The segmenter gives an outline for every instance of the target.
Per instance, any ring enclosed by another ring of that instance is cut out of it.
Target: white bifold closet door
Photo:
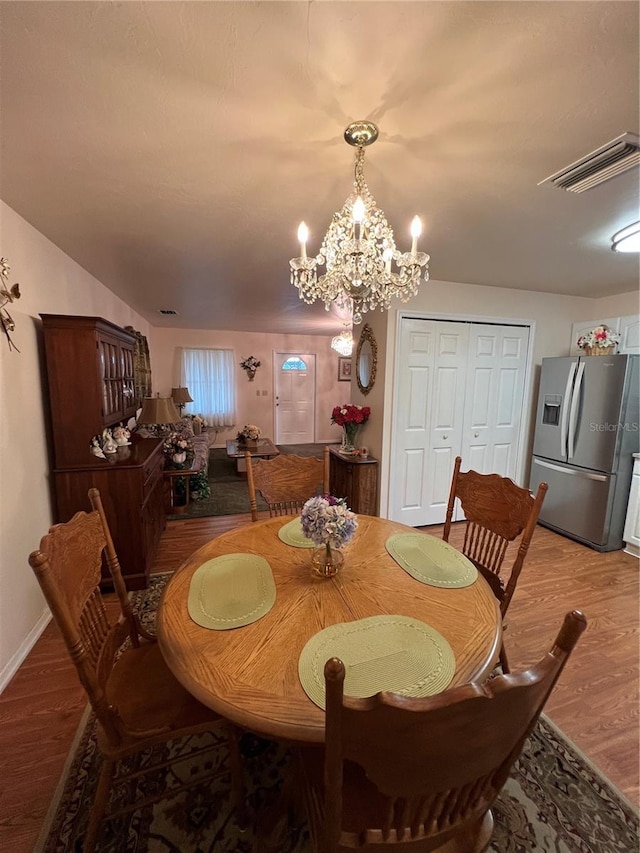
[[[462,456],[464,470],[471,468],[482,473],[497,473],[515,479],[522,428],[524,391],[529,333],[529,327],[459,322],[447,322],[404,318],[401,322],[396,378],[397,392],[393,426],[391,474],[389,488],[389,518],[412,526],[444,523],[455,456]]]

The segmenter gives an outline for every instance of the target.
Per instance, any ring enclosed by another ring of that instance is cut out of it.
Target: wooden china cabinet
[[[135,392],[134,359],[137,341],[135,335],[101,318],[42,314],[44,342],[54,456],[53,485],[56,522],[68,521],[77,511],[90,509],[87,495],[90,487],[96,486],[101,494],[125,581],[129,590],[146,587],[151,564],[165,521],[163,503],[163,466],[162,439],[132,437],[131,443],[103,459],[93,456],[89,451],[91,437],[135,415],[138,402]]]

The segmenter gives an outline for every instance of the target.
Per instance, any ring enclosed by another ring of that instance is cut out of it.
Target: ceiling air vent
[[[177,316],[178,314],[179,313],[175,310],[171,309],[158,309],[160,313],[164,315]]]
[[[627,132],[609,142],[598,149],[540,182],[538,186],[549,183],[553,186],[573,192],[581,193],[594,187],[640,164],[640,140],[637,135]]]

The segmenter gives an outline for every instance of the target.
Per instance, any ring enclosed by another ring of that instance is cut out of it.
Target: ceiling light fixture
[[[396,249],[393,232],[384,214],[377,206],[364,179],[364,148],[376,141],[379,132],[376,125],[367,121],[358,121],[349,125],[344,132],[345,141],[356,148],[354,191],[347,199],[341,210],[335,213],[317,256],[308,258],[306,248],[308,229],[303,221],[297,231],[301,249],[301,257],[290,259],[291,281],[298,289],[300,298],[309,304],[318,299],[322,300],[327,311],[334,300],[343,305],[351,303],[353,324],[359,324],[365,312],[377,309],[389,310],[391,297],[399,297],[404,303],[416,293],[423,268],[425,282],[429,276],[428,269],[429,255],[417,251],[417,241],[422,229],[420,220],[416,215],[411,224],[412,243],[410,252],[402,253]],[[318,277],[317,266],[326,266],[326,272]],[[397,272],[392,272],[392,260],[396,264]]]
[[[347,324],[345,324],[345,329],[340,334],[332,338],[331,344],[331,348],[337,352],[341,356],[352,356],[354,342],[352,333]]]
[[[640,252],[640,220],[615,233],[612,237],[612,251],[627,253],[634,252]]]

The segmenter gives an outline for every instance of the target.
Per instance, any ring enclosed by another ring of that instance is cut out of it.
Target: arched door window
[[[294,356],[287,359],[282,365],[281,369],[289,371],[306,371],[308,367],[305,361],[299,357]]]

